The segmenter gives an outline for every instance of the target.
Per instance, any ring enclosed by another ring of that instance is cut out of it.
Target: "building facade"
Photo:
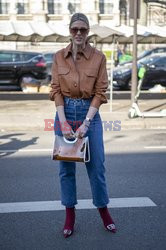
[[[59,23],[60,21],[68,25],[70,17],[74,12],[81,12],[86,13],[89,18],[91,24],[97,24],[95,23],[117,26],[123,24],[131,25],[129,24],[133,22],[129,18],[129,4],[130,0],[65,0],[4,0],[0,0],[0,20],[19,21],[21,20],[26,21],[34,21],[55,22]],[[166,0],[159,1],[145,0],[139,0],[141,3],[141,16],[138,22],[145,25],[154,25],[166,26]]]
[[[161,27],[166,26],[166,0],[158,1],[151,1],[145,0],[145,1],[147,5],[147,25],[150,26],[156,25]]]
[[[92,1],[86,0],[37,0],[39,1],[33,0],[0,0],[0,20],[4,20],[17,21],[21,20],[34,21],[57,22],[62,22],[66,24],[69,23],[70,16],[75,12],[81,12],[86,13],[90,20],[90,24],[101,23],[105,24],[105,21],[111,21],[113,25],[119,25],[119,1],[113,0],[90,0]]]
[[[118,26],[122,24],[131,25],[133,24],[133,20],[129,18],[129,3],[136,0],[73,0],[9,0],[0,0],[0,21],[22,21],[49,22],[53,22],[58,25],[62,23],[68,25],[71,15],[76,12],[81,12],[85,13],[88,17],[91,25],[96,24]],[[138,23],[144,25],[155,25],[166,26],[166,5],[158,2],[166,2],[166,0],[160,1],[140,0],[141,6],[141,14]],[[28,46],[25,42],[25,48]]]

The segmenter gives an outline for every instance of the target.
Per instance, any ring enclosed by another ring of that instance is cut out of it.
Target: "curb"
[[[17,91],[18,92],[8,92],[4,91],[3,93],[1,90],[0,95],[0,101],[8,101],[15,100],[19,101],[32,100],[49,100],[49,94],[47,93],[25,93]],[[139,98],[141,100],[160,99],[166,99],[166,94],[165,92],[161,93],[154,93],[147,91],[142,91]],[[130,100],[131,98],[131,92],[129,91],[113,91],[113,100],[121,99],[126,100]],[[107,91],[106,95],[109,101],[110,98],[110,95]]]

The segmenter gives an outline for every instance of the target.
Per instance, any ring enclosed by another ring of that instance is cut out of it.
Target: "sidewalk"
[[[45,124],[45,119],[54,119],[55,113],[55,108],[54,103],[48,100],[25,100],[21,101],[15,100],[11,101],[7,100],[0,100],[0,131],[15,131],[40,130],[44,130]],[[101,117],[103,122],[110,122],[120,121],[121,126],[121,130],[138,129],[166,129],[166,117],[160,118],[138,118],[128,119],[128,113],[131,104],[130,100],[120,100],[117,99],[113,101],[113,105],[112,112],[110,112],[110,104],[105,104],[101,106],[100,111]],[[158,100],[139,100],[139,107],[141,111],[159,111],[166,108],[166,100],[162,99]]]

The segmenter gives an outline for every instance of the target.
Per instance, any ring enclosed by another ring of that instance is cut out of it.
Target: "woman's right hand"
[[[75,134],[72,129],[68,122],[67,122],[64,110],[64,106],[63,105],[61,106],[57,106],[57,110],[59,118],[61,130],[63,135],[66,139],[70,139],[75,138]]]
[[[61,122],[61,129],[63,136],[67,139],[71,139],[75,138],[75,134],[71,127],[67,121],[63,121],[65,122]]]

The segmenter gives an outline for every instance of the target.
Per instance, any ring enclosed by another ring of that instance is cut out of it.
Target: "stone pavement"
[[[55,113],[55,108],[54,103],[46,99],[42,100],[38,99],[39,100],[4,100],[0,99],[0,131],[12,131],[39,130],[44,130],[45,124],[45,119],[54,119]],[[111,122],[120,121],[121,126],[121,130],[138,129],[166,129],[166,117],[158,118],[144,118],[140,117],[131,119],[128,118],[128,112],[131,105],[131,100],[118,99],[114,100],[113,99],[112,112],[110,112],[110,104],[105,104],[101,106],[100,111],[101,117],[103,122]],[[139,100],[139,106],[141,111],[157,111],[166,110],[166,99],[159,99],[151,100]]]

